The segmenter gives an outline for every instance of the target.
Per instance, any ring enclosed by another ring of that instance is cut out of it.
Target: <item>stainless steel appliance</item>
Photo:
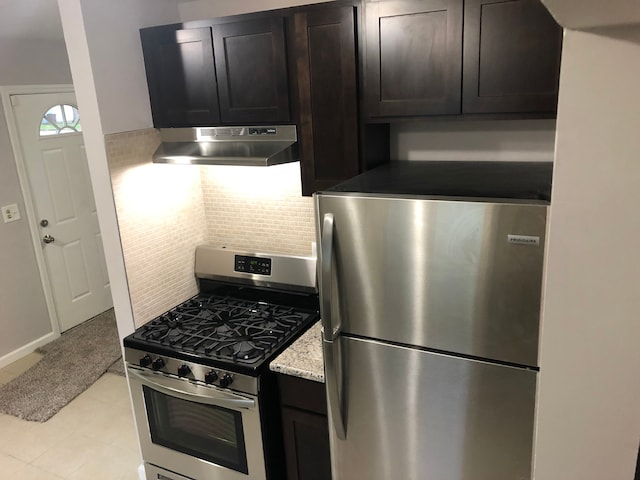
[[[177,128],[160,129],[162,143],[154,153],[153,162],[158,163],[212,165],[268,166],[298,161],[297,133],[295,125],[282,125],[280,126],[250,126]]]
[[[538,365],[538,335],[546,219],[551,187],[551,164],[497,163],[394,162],[315,195],[319,256],[319,280],[326,382],[329,410],[333,480],[523,480],[531,478],[534,403]]]
[[[200,245],[196,250],[195,268],[200,288],[199,294],[146,324],[124,339],[126,364],[147,479],[152,480],[259,480],[283,478],[283,458],[277,390],[272,374],[267,369],[269,361],[319,318],[314,258],[240,252]]]

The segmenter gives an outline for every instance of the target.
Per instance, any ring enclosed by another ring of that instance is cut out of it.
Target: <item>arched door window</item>
[[[78,133],[82,131],[80,121],[79,111],[75,106],[64,104],[53,106],[42,116],[40,127],[40,137],[44,136],[61,135],[73,133]]]

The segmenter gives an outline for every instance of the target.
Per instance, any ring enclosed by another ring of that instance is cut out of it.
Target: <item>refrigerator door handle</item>
[[[323,332],[323,339],[327,341],[333,341],[340,333],[340,325],[334,326],[332,315],[332,308],[333,302],[332,293],[333,271],[333,246],[334,224],[334,216],[331,212],[324,215],[321,239],[321,278],[320,287],[321,309]]]
[[[325,365],[325,382],[327,394],[330,419],[338,439],[342,440],[346,440],[346,430],[344,420],[340,388],[342,376],[339,370],[341,364],[339,348],[340,344],[340,340],[332,341],[328,341],[323,338],[323,353]]]
[[[324,215],[321,238],[321,267],[320,290],[322,325],[323,353],[325,368],[325,381],[330,417],[337,437],[342,440],[346,439],[342,408],[340,387],[342,383],[340,349],[340,324],[334,326],[332,315],[333,303],[333,287],[334,277],[333,266],[334,216],[331,212]]]

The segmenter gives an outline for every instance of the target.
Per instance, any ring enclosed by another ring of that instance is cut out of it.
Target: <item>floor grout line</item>
[[[26,478],[38,480],[76,480],[88,478],[130,478],[136,480],[138,467],[141,462],[128,390],[125,378],[111,373],[111,377],[101,378],[84,392],[81,407],[68,409],[65,414],[65,421],[47,429],[47,423],[29,422],[5,415],[0,413],[0,425],[10,424],[13,437],[12,442],[16,444],[33,442],[34,448],[40,448],[44,444],[36,442],[52,442],[43,451],[29,461],[25,461],[6,451],[6,443],[0,450],[0,471],[5,472],[5,466],[15,473],[10,474],[12,478]],[[113,429],[109,429],[108,436],[103,438],[100,434],[93,435],[91,429],[83,433],[82,429],[93,427],[82,423],[95,421],[97,430],[102,420],[102,425],[116,425]],[[104,458],[112,458],[114,455],[127,460],[122,462],[105,462]],[[109,413],[118,417],[118,422],[108,423]],[[102,416],[92,417],[90,411],[102,412]],[[83,444],[96,449],[92,452],[82,448]],[[67,458],[57,458],[59,452],[66,452]],[[0,382],[6,377],[0,368]],[[49,422],[53,421],[63,410],[60,410]],[[66,406],[72,405],[80,396],[78,396]],[[70,425],[74,425],[70,430],[62,431]],[[2,427],[0,426],[0,440],[2,436]],[[105,400],[101,395],[110,398]],[[79,456],[73,458],[74,453]]]

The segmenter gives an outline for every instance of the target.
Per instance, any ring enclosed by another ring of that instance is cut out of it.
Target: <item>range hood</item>
[[[214,165],[270,166],[299,160],[298,154],[296,128],[295,124],[282,126],[226,127],[205,127],[160,129],[162,142],[153,155],[153,163]]]

